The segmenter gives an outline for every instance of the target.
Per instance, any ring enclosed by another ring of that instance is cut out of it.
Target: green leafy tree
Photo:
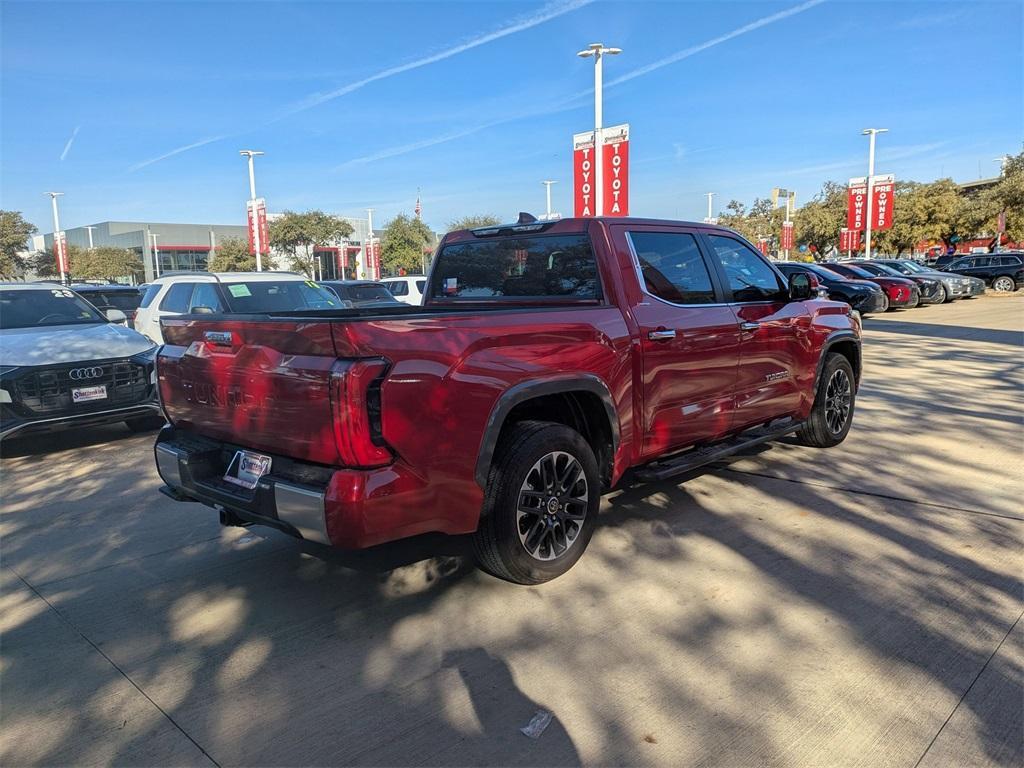
[[[314,210],[305,214],[311,240],[311,251],[318,247],[323,247],[338,244],[353,233],[353,227],[341,217],[328,214],[318,210]],[[314,270],[315,259],[311,259],[304,271],[312,277],[317,277]]]
[[[835,182],[828,181],[811,201],[796,211],[793,217],[794,223],[794,238],[798,243],[809,246],[814,246],[815,257],[820,259],[838,245],[841,229],[846,226],[847,191],[845,187]]]
[[[384,227],[381,244],[381,259],[383,270],[393,275],[404,268],[407,272],[416,273],[422,269],[423,258],[426,251],[433,246],[434,236],[430,229],[419,219],[400,214],[393,219]]]
[[[69,267],[72,277],[77,280],[103,279],[110,280],[125,277],[137,277],[143,273],[143,264],[139,254],[127,249],[105,246],[89,249],[76,249],[75,253],[69,254]]]
[[[26,265],[19,252],[26,250],[28,239],[38,231],[36,227],[24,219],[21,212],[0,210],[0,277],[11,278],[19,276],[24,270]]]
[[[447,231],[451,232],[459,230],[494,226],[502,223],[498,217],[490,214],[480,214],[461,217],[450,221],[447,226]]]
[[[229,238],[221,241],[209,258],[207,268],[210,272],[229,272],[256,271],[256,261],[255,254],[250,253],[248,242],[237,238]],[[263,262],[264,267],[273,269],[273,263],[268,261],[268,257],[264,257]]]
[[[719,213],[718,219],[720,224],[735,230],[752,242],[756,243],[759,238],[778,238],[785,216],[784,209],[773,206],[770,199],[756,198],[749,211],[741,201],[732,200],[726,207],[725,212]]]
[[[1003,175],[995,186],[984,193],[987,205],[987,214],[991,217],[997,217],[1001,211],[1006,214],[1006,232],[1010,239],[1016,241],[1024,240],[1024,152],[1008,158]],[[989,222],[994,234],[995,226],[994,222]]]
[[[26,266],[40,278],[52,278],[59,277],[59,271],[55,255],[52,250],[41,250],[33,252],[27,261]],[[80,260],[83,249],[76,245],[70,244],[67,247],[67,253],[69,268],[73,270]]]
[[[330,215],[318,210],[301,213],[286,210],[282,216],[270,222],[270,240],[272,245],[288,253],[290,268],[314,277],[315,266],[314,247],[335,244],[352,234],[352,226],[341,217]]]

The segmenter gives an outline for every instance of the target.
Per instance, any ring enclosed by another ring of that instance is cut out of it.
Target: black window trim
[[[700,230],[701,238],[705,240],[706,251],[713,256],[712,260],[713,266],[721,281],[727,304],[732,305],[741,305],[776,304],[786,302],[786,286],[788,286],[788,278],[768,259],[754,246],[741,235],[732,231],[708,230]],[[780,280],[782,286],[780,299],[762,299],[746,301],[736,300],[729,285],[728,277],[710,239],[711,236],[718,236],[729,239],[735,240],[748,247],[756,257],[760,259]]]
[[[561,305],[567,304],[579,306],[609,306],[609,299],[599,252],[594,246],[594,239],[589,230],[584,232],[572,232],[512,233],[501,237],[508,239],[526,239],[533,240],[577,235],[585,238],[590,245],[594,261],[600,295],[595,298],[573,298],[569,296],[529,297],[460,297],[437,298],[433,296],[436,271],[435,267],[439,264],[444,248],[448,244],[443,242],[437,250],[426,279],[425,291],[421,291],[421,302],[426,303],[446,305],[507,303],[508,304]],[[451,245],[462,245],[485,238],[478,238],[474,240],[458,240]]]
[[[718,272],[709,257],[706,245],[698,228],[651,225],[621,225],[630,254],[631,263],[640,289],[644,295],[669,306],[691,308],[727,306],[725,291]],[[715,301],[704,303],[678,303],[670,301],[650,292],[647,288],[639,262],[639,257],[631,236],[632,232],[659,234],[688,234],[693,236],[712,285]]]

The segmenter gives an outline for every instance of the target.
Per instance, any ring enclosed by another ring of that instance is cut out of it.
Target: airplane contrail
[[[68,139],[60,156],[60,161],[63,162],[68,154],[81,127],[80,125],[75,127],[69,139]]]

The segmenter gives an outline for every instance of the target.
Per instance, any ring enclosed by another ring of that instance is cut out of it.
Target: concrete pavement
[[[1022,415],[1024,296],[981,298],[866,320],[866,371],[853,432],[843,446],[820,452],[784,442],[684,480],[621,490],[605,498],[601,525],[585,557],[567,576],[537,589],[511,586],[472,570],[463,540],[427,537],[364,553],[309,552],[271,529],[220,529],[212,509],[173,503],[158,494],[149,436],[134,437],[118,427],[4,445],[0,518],[0,764],[262,765],[1020,765],[1023,761],[1024,653]],[[535,741],[518,732],[540,708],[554,714],[552,725]]]

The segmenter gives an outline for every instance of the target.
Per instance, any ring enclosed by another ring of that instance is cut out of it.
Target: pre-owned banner
[[[842,251],[849,251],[858,250],[860,246],[860,232],[856,230],[851,230],[847,228],[842,228],[840,234],[840,240],[839,249]]]
[[[894,175],[877,175],[873,177],[872,186],[872,229],[877,230],[892,228],[894,205],[894,188],[895,184]]]
[[[65,231],[55,233],[54,240],[54,253],[59,271],[65,273],[69,273],[68,252]]]
[[[249,249],[250,254],[256,254],[255,246],[257,227],[259,232],[260,252],[263,256],[270,252],[269,237],[269,229],[265,199],[259,198],[255,200],[247,201],[247,214]]]
[[[849,179],[848,194],[848,204],[847,229],[858,231],[866,229],[867,213],[867,177],[858,177]]]

